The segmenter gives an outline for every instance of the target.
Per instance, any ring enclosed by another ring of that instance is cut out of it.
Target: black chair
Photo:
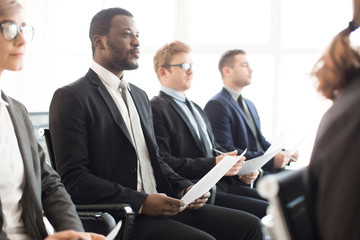
[[[261,180],[259,182],[257,187],[260,195],[270,201],[269,214],[262,219],[263,229],[264,235],[267,235],[268,239],[285,240],[313,240],[318,239],[316,231],[313,209],[313,202],[309,194],[309,190],[310,186],[307,182],[306,168],[293,171],[285,171],[277,174],[267,175]]]
[[[129,239],[132,231],[135,218],[135,214],[130,205],[128,204],[118,203],[120,204],[100,204],[80,205],[76,205],[77,212],[83,224],[85,230],[88,231],[99,233],[106,235],[116,226],[116,222],[122,220],[122,226],[119,233],[116,238],[123,240]],[[56,170],[55,160],[50,133],[49,129],[43,127],[39,132],[44,138],[49,156],[50,160],[51,166]]]
[[[48,163],[50,163],[50,159],[46,144],[45,145],[45,141],[43,137],[40,133],[39,131],[42,131],[42,129],[47,128],[49,128],[49,113],[47,112],[29,112],[30,119],[31,119],[34,131],[37,141],[43,148],[45,152],[46,158]]]

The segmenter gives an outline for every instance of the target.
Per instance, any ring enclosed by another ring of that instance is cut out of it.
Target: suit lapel
[[[146,115],[145,116],[145,111],[143,111],[141,107],[145,105],[144,104],[134,89],[134,85],[130,84],[130,94],[134,102],[137,112],[139,116],[140,121],[142,130],[147,144],[150,142],[146,139],[146,136],[150,136],[150,132],[149,134],[147,130],[152,128],[146,127],[147,122],[144,121],[150,117]],[[152,122],[152,119],[151,120]]]
[[[210,123],[206,115],[200,107],[196,104],[193,105],[197,108],[197,109],[203,119],[206,126],[207,133],[210,139],[212,146],[215,146],[215,139],[213,133],[212,135],[211,127]]]
[[[101,96],[102,96],[108,107],[114,120],[123,132],[129,141],[133,144],[130,134],[118,108],[111,96],[108,92],[106,88],[104,87],[99,86],[98,89],[99,92]]]
[[[120,128],[131,143],[132,144],[134,143],[133,142],[129,132],[125,123],[118,108],[113,99],[106,88],[97,75],[91,68],[87,74],[87,76],[92,83],[96,85],[100,94],[104,100],[108,107],[114,120],[116,123]]]
[[[19,109],[15,106],[12,100],[12,99],[7,98],[6,100],[9,104],[9,109],[8,107],[10,117],[12,121],[15,133],[20,151],[23,161],[24,165],[24,170],[26,178],[26,183],[32,186],[29,186],[30,189],[39,189],[35,186],[36,184],[34,181],[36,178],[32,165],[32,155],[30,147],[28,143],[29,141],[29,137],[27,134],[27,130],[23,122],[25,121],[18,121],[18,119],[23,120],[23,115]]]
[[[183,111],[173,99],[172,97],[164,93],[165,92],[160,92],[159,96],[169,102],[171,107],[177,112],[180,117],[184,122],[188,128],[190,132],[192,137],[195,141],[196,145],[201,151],[204,154],[202,155],[206,155],[204,147],[195,130],[185,113]]]
[[[260,132],[260,125],[259,121],[257,121],[258,119],[254,116],[258,116],[256,112],[256,110],[254,106],[252,105],[254,104],[249,104],[247,99],[244,99],[251,115],[256,128],[257,132]]]
[[[247,118],[240,108],[237,102],[232,98],[230,94],[227,90],[223,89],[223,90],[225,93],[226,98],[230,101],[230,103],[232,106],[238,113],[246,124],[248,128],[255,138],[255,135],[253,131],[251,130],[250,123],[249,123]],[[252,116],[254,115],[252,114],[254,113],[250,112]]]
[[[23,195],[20,203],[24,206],[23,211],[23,219],[25,215],[24,224],[29,227],[32,234],[36,234],[41,235],[37,229],[37,225],[34,214],[33,209],[42,209],[42,206],[38,204],[42,202],[39,196],[41,196],[41,192],[34,192],[42,190],[38,184],[36,175],[34,170],[32,149],[33,150],[29,142],[31,140],[31,136],[29,136],[28,130],[25,125],[26,118],[24,120],[24,115],[20,109],[15,105],[11,98],[7,98],[7,96],[3,94],[3,97],[9,104],[8,110],[14,129],[24,166],[25,181],[25,185],[23,191]],[[31,212],[31,215],[26,213]],[[28,217],[31,220],[27,221]]]

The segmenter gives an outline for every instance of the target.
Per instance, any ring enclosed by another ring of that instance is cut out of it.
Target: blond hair
[[[0,0],[0,16],[4,16],[7,15],[12,14],[22,9],[22,7],[20,3],[18,1],[14,0]]]
[[[158,70],[159,68],[170,64],[173,57],[175,55],[179,53],[190,53],[191,51],[191,47],[186,44],[182,42],[178,41],[174,41],[166,44],[157,51],[153,59],[154,69],[159,79]]]

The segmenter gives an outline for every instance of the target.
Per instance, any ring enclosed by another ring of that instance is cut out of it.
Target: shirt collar
[[[171,88],[165,87],[166,86],[161,86],[161,91],[165,93],[170,96],[176,100],[180,101],[184,103],[185,103],[186,96],[180,92]]]
[[[235,101],[237,101],[237,100],[241,94],[241,93],[232,88],[225,85],[224,86],[224,87],[230,94]]]
[[[117,90],[119,88],[120,80],[122,80],[125,78],[123,77],[120,79],[115,75],[105,68],[99,64],[94,61],[93,61],[90,68],[97,74],[104,84],[105,84],[111,87],[111,89]],[[128,84],[128,88],[130,91],[130,87]]]
[[[5,106],[9,106],[9,105],[5,100],[5,98],[4,100],[2,94],[3,96],[1,88],[0,90],[0,104],[4,104]]]

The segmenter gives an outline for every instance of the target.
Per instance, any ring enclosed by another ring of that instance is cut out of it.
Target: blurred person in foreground
[[[175,173],[159,156],[153,126],[153,121],[150,102],[144,91],[128,81],[125,71],[137,69],[140,55],[140,45],[139,34],[133,15],[123,8],[110,8],[99,11],[93,18],[90,24],[89,37],[92,43],[93,61],[87,73],[80,79],[66,86],[59,88],[54,94],[50,107],[50,129],[56,162],[56,166],[63,182],[75,203],[80,204],[105,203],[129,203],[137,214],[130,239],[261,239],[261,232],[258,224],[259,219],[250,214],[236,210],[205,204],[211,193],[206,193],[187,206],[181,198],[192,187],[193,183]]]
[[[352,239],[360,239],[360,210],[359,206],[360,198],[360,191],[357,187],[360,183],[360,63],[359,43],[351,43],[350,34],[360,26],[360,0],[353,0],[353,18],[348,27],[336,35],[326,52],[314,67],[313,74],[318,80],[318,90],[327,98],[333,101],[332,107],[325,113],[319,126],[308,170],[310,184],[315,200],[314,210],[319,237],[325,240]]]

